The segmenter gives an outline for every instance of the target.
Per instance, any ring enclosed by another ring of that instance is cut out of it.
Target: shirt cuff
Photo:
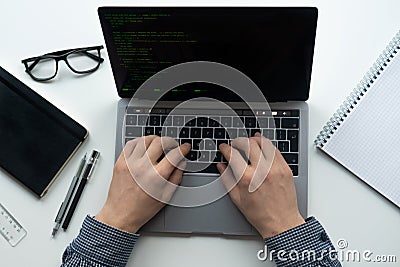
[[[78,237],[71,243],[71,248],[84,257],[93,261],[109,266],[125,266],[129,258],[135,244],[140,235],[138,234],[133,234],[116,229],[97,220],[90,216],[87,216],[84,221]]]
[[[288,266],[341,266],[340,262],[337,259],[337,253],[326,232],[320,223],[314,217],[306,218],[306,223],[286,231],[270,238],[265,239],[265,244],[268,251],[268,254],[275,262],[278,267]]]

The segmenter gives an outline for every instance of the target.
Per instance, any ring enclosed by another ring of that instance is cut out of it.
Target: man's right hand
[[[305,223],[298,210],[296,194],[292,172],[280,152],[273,145],[271,141],[257,133],[254,137],[248,138],[238,138],[232,141],[231,145],[225,144],[221,144],[219,148],[224,156],[229,162],[229,167],[224,164],[220,163],[217,166],[224,184],[228,190],[231,188],[229,194],[233,202],[250,222],[264,238],[268,238]],[[244,160],[239,151],[246,154],[250,162],[249,164]],[[261,183],[258,187],[257,183]]]

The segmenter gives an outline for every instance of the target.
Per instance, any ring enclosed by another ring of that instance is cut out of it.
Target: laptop
[[[192,144],[192,149],[186,159],[194,166],[206,166],[194,172],[185,171],[181,185],[189,188],[207,185],[220,178],[214,164],[226,161],[217,149],[221,142],[229,143],[234,137],[249,135],[259,132],[270,139],[279,149],[292,170],[297,193],[299,209],[302,216],[307,217],[308,173],[308,108],[306,101],[309,95],[318,10],[313,7],[99,7],[98,12],[118,94],[121,98],[117,110],[116,157],[120,154],[126,142],[144,135],[168,135],[183,143],[188,142]],[[197,61],[221,63],[238,70],[249,77],[258,87],[269,104],[271,115],[262,127],[255,119],[255,111],[249,108],[253,103],[244,103],[243,98],[226,88],[200,81],[180,85],[165,93],[155,106],[149,106],[151,101],[134,97],[137,90],[148,78],[165,69],[180,64]],[[153,233],[178,233],[257,236],[257,232],[234,205],[226,194],[206,204],[189,206],[168,205],[142,228],[140,232]],[[170,114],[178,104],[195,99],[185,111],[189,113]],[[225,104],[211,110],[204,99],[217,99]],[[236,116],[226,113],[227,106],[235,112]],[[196,113],[190,112],[190,108],[196,109]],[[244,128],[237,127],[241,122]]]

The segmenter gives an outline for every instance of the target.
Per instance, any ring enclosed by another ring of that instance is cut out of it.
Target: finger
[[[156,165],[156,168],[159,174],[163,177],[167,179],[168,179],[173,171],[189,152],[191,147],[190,144],[185,143],[178,147],[168,152],[164,158]]]
[[[232,170],[222,163],[217,163],[217,168],[221,175],[221,180],[226,189],[229,194],[230,197],[236,206],[236,204],[240,202],[239,201],[240,194],[239,193],[239,188],[235,185],[237,185],[237,182],[233,174]]]
[[[133,140],[128,141],[123,149],[123,153],[124,153],[126,158],[130,156],[135,148],[137,143],[137,139],[133,139]]]
[[[176,185],[179,185],[181,181],[183,176],[183,172],[186,167],[186,166],[187,163],[184,161],[181,162],[180,162],[177,168],[175,168],[168,180],[172,183]]]
[[[239,138],[234,139],[231,143],[231,144],[234,148],[239,149],[245,153],[247,158],[250,160],[250,165],[255,166],[257,166],[261,160],[265,160],[260,147],[259,143],[254,140],[254,137],[250,138],[239,137],[241,138]]]
[[[132,153],[130,157],[131,157],[134,159],[138,159],[142,158],[152,141],[158,137],[155,135],[152,135],[143,137],[137,139],[137,143],[135,148]]]
[[[135,138],[134,140],[132,140],[128,141],[123,149],[123,150],[119,156],[116,162],[123,161],[131,155],[133,150],[135,149],[137,142]]]
[[[227,160],[229,164],[232,169],[233,173],[235,176],[240,178],[243,174],[248,165],[247,164],[240,153],[237,149],[233,148],[229,145],[225,144],[221,144],[219,147],[220,150],[223,155]]]
[[[169,150],[174,148],[178,146],[178,142],[174,139],[170,137],[157,137],[152,140],[152,141],[149,146],[146,153],[148,157],[154,165],[164,152],[165,150]]]
[[[182,181],[183,171],[184,170],[186,166],[186,162],[182,161],[178,166],[178,167],[174,169],[169,178],[169,182],[165,180],[166,184],[164,188],[163,201],[164,202],[168,202],[172,197],[181,181]]]
[[[283,168],[290,169],[290,168],[280,152],[272,143],[269,139],[264,137],[264,136],[259,135],[261,136],[255,136],[254,138],[260,145],[262,149],[264,157],[266,158],[266,162],[265,166],[267,167],[269,171],[273,164],[275,164],[280,167]]]
[[[276,148],[269,139],[256,133],[254,137],[251,138],[256,141],[261,149],[263,155],[266,160],[267,158],[267,160],[272,158],[273,159],[275,155]]]

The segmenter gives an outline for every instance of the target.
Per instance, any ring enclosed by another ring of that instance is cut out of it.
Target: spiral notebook
[[[358,177],[400,208],[400,54],[400,31],[399,31],[362,80],[328,121],[314,142],[316,146],[325,152]]]

